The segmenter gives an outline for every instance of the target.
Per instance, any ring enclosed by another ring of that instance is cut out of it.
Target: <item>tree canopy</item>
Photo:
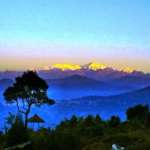
[[[7,88],[4,93],[4,96],[7,103],[16,103],[17,107],[19,112],[24,114],[25,116],[25,126],[27,127],[28,120],[28,116],[30,112],[31,108],[32,105],[39,106],[40,106],[43,104],[50,104],[50,105],[54,104],[54,100],[48,98],[47,94],[48,86],[46,82],[41,78],[40,78],[36,72],[30,71],[26,71],[28,72],[24,72],[22,76],[16,78],[16,79],[13,85]]]

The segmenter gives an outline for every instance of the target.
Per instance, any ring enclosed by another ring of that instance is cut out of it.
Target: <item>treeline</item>
[[[72,116],[72,118],[63,121],[53,129],[49,128],[41,128],[37,131],[33,131],[33,129],[25,128],[21,117],[17,117],[14,122],[9,121],[9,129],[5,133],[1,132],[0,139],[0,149],[10,148],[18,145],[21,146],[16,148],[18,150],[20,149],[25,150],[111,150],[112,144],[116,144],[117,145],[125,148],[125,150],[150,150],[150,113],[148,105],[138,105],[128,109],[126,113],[127,117],[126,121],[121,121],[118,116],[113,116],[108,120],[103,120],[99,115],[93,116],[90,115],[86,117],[82,117]],[[23,143],[28,143],[27,145]],[[20,145],[21,143],[23,146]]]

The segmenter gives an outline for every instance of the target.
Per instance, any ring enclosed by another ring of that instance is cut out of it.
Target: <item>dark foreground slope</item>
[[[38,128],[37,130],[29,129],[25,129],[21,117],[17,118],[11,126],[9,130],[3,134],[0,134],[0,149],[16,147],[22,147],[23,150],[111,150],[112,148],[117,146],[120,150],[150,150],[150,141],[149,137],[150,131],[150,112],[147,106],[141,105],[136,106],[128,109],[126,114],[127,114],[127,121],[120,121],[120,118],[117,116],[111,116],[108,120],[104,120],[98,115],[95,116],[89,115],[86,117],[81,117],[73,116],[69,119],[64,120],[60,123],[54,128]]]

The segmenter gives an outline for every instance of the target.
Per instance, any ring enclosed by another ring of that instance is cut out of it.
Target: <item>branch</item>
[[[25,108],[25,104],[24,99],[22,99],[23,107],[24,108]]]
[[[16,99],[17,107],[19,112],[25,114],[26,112],[21,110],[19,107],[18,99],[17,101]]]
[[[31,103],[33,102],[29,103],[28,108],[26,113],[28,114],[30,111],[31,107],[33,103]]]

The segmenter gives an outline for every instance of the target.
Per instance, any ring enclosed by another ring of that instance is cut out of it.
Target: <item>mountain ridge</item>
[[[120,94],[108,96],[96,96],[92,95],[94,96],[89,96],[81,97],[73,99],[72,100],[80,99],[84,99],[88,98],[86,99],[91,98],[105,98],[103,99],[109,98],[107,99],[114,97],[114,98],[117,97],[123,96],[122,97],[126,95],[131,95],[135,93],[139,93],[138,94],[143,92],[147,92],[148,93],[149,92],[150,94],[150,86],[143,88],[136,90],[135,90],[128,92]]]
[[[141,71],[138,71],[134,69],[127,67],[126,67],[122,69],[116,69],[112,67],[110,67],[100,63],[90,62],[92,63],[90,63],[83,65],[64,64],[55,64],[51,66],[33,70],[37,72],[41,77],[47,80],[48,79],[53,79],[62,78],[77,74],[80,75],[84,76],[97,80],[104,81],[115,80],[115,79],[129,75],[136,77],[135,76],[141,77],[139,76],[149,76],[150,78],[150,73],[146,73]],[[8,78],[11,79],[15,80],[15,77],[19,76],[25,71],[0,71],[0,79]]]

